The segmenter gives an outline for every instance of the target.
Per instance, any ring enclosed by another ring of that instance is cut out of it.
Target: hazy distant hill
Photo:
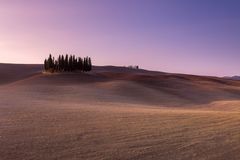
[[[236,80],[240,80],[240,76],[234,76],[230,77],[223,77],[226,79]]]

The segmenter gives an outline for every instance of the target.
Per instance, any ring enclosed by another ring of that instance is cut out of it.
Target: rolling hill
[[[19,159],[126,159],[161,159],[166,160],[177,159],[181,160],[192,159],[222,160],[229,159],[240,160],[240,138],[239,134],[240,128],[240,81],[216,77],[166,73],[162,72],[130,69],[125,67],[105,66],[95,66],[92,72],[86,73],[56,73],[52,74],[42,73],[42,65],[0,64],[0,154],[2,160]]]

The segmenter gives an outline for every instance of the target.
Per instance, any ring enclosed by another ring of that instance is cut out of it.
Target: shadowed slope
[[[5,84],[13,82],[26,78],[30,77],[41,72],[42,70],[42,65],[28,64],[29,65],[19,64],[1,64],[0,62],[0,85],[3,84]]]

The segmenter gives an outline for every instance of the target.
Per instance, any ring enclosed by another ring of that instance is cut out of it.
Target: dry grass
[[[164,85],[150,79],[149,84],[149,77],[140,78],[125,76],[125,80],[119,77],[107,78],[97,70],[94,74],[77,76],[73,75],[41,75],[33,76],[0,86],[0,160],[22,159],[26,160],[77,159],[102,159],[107,160],[124,159],[189,160],[236,160],[240,159],[240,103],[237,99],[238,90],[238,83],[233,81],[231,85],[218,84],[220,82],[213,82],[211,78],[204,80],[186,76],[189,80],[162,79]],[[206,101],[195,101],[194,96],[204,99],[207,94],[204,89],[211,90],[214,94]],[[184,86],[193,86],[188,88],[181,92],[177,90]],[[230,94],[225,90],[230,88],[236,92]],[[226,99],[217,100],[225,95]],[[176,90],[172,88],[171,83],[175,85]],[[193,93],[192,97],[187,91]]]

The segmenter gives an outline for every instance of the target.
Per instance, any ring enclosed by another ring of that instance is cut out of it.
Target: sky
[[[94,65],[114,65],[119,66],[138,65],[142,68],[150,70],[155,70],[176,73],[181,73],[202,75],[225,76],[240,75],[240,0],[0,0],[0,63],[43,63],[43,60],[51,53],[56,56],[59,54],[73,54],[84,57],[89,56],[92,58]]]

